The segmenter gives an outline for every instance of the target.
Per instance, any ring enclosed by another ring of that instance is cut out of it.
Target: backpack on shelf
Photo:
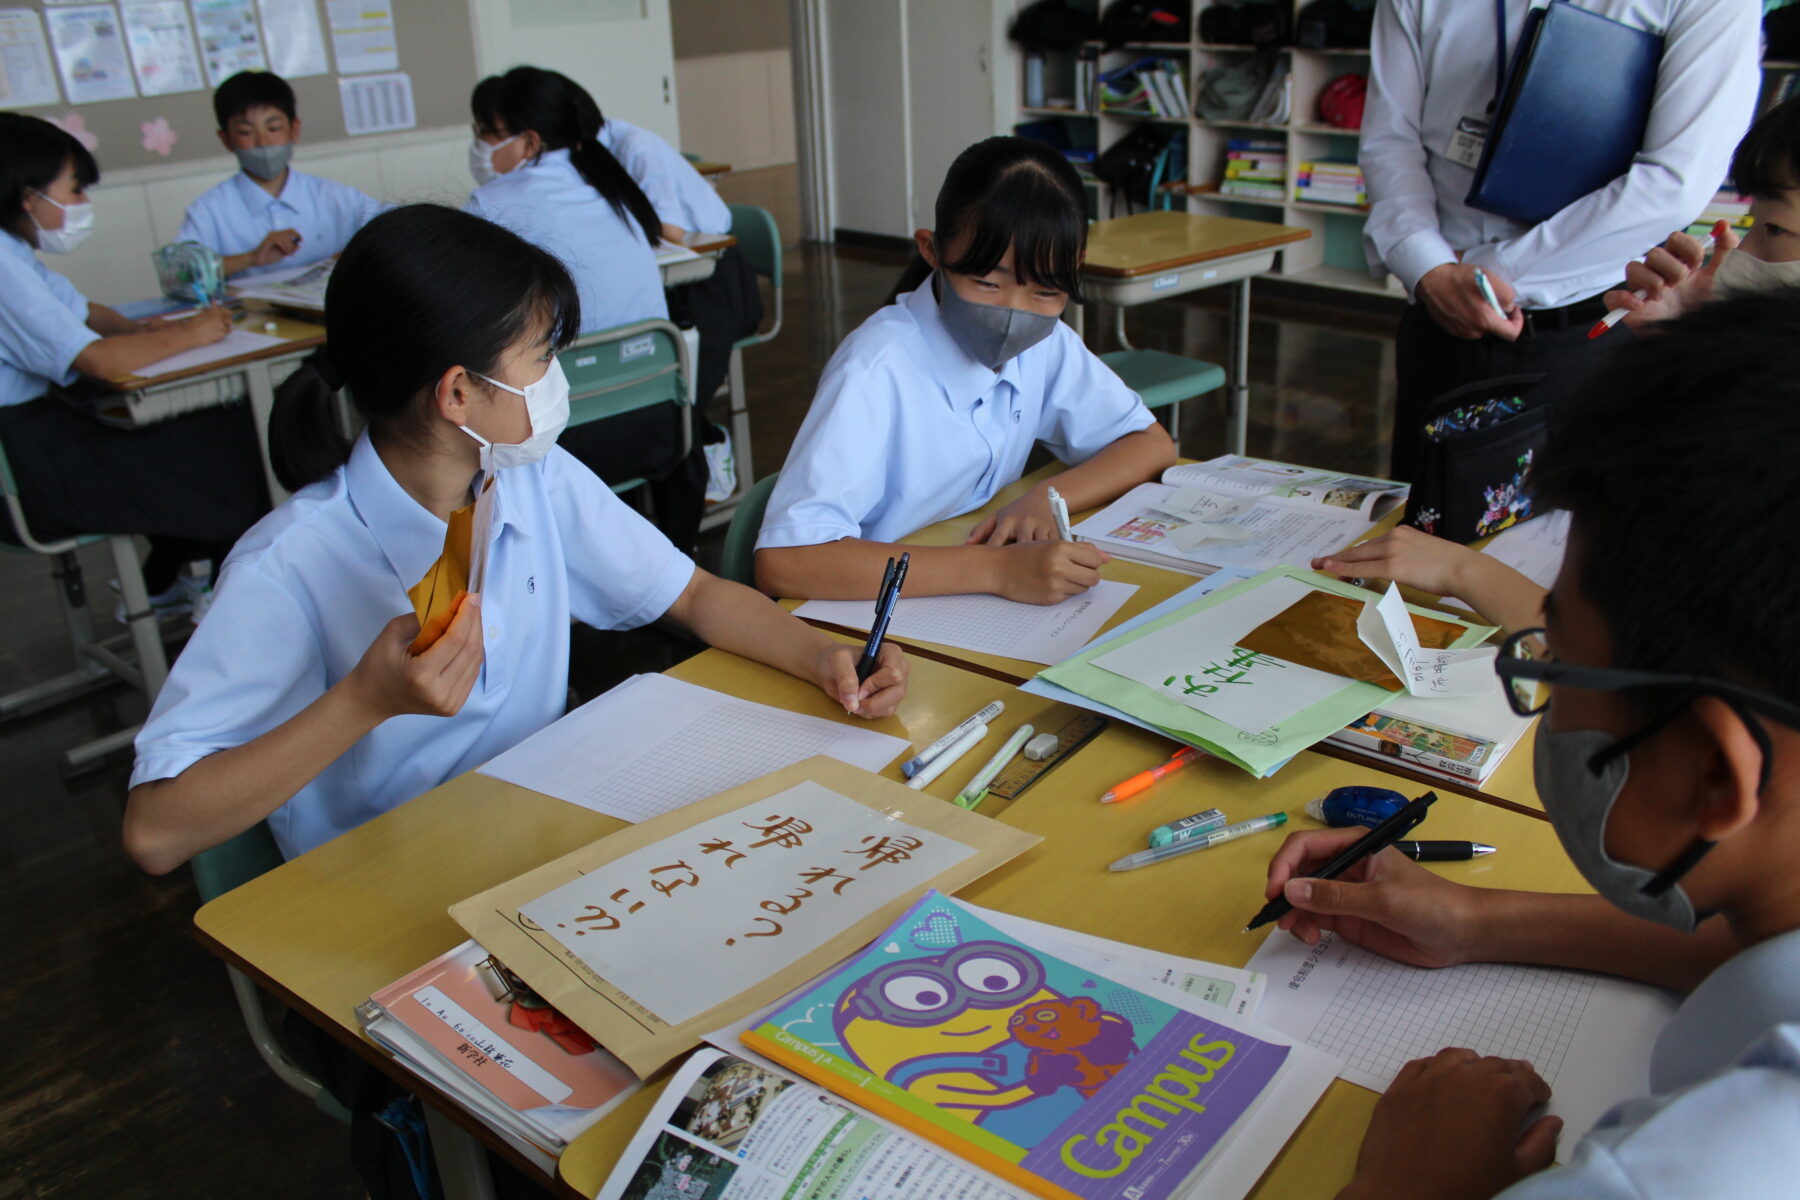
[[[1164,0],[1160,3],[1143,0],[1115,0],[1106,9],[1100,21],[1100,39],[1111,49],[1127,44],[1179,42],[1186,42],[1190,16],[1189,3]]]
[[[1072,8],[1065,0],[1037,0],[1019,12],[1008,32],[1008,38],[1030,51],[1075,50],[1086,41],[1097,40],[1100,34],[1099,23],[1091,12]]]
[[[1371,45],[1375,0],[1315,0],[1301,9],[1296,19],[1295,45],[1307,49],[1367,49]]]
[[[1113,190],[1113,201],[1124,196],[1128,214],[1134,204],[1154,208],[1157,188],[1162,180],[1169,178],[1168,167],[1173,139],[1169,129],[1149,124],[1140,124],[1100,154],[1094,164],[1094,175]]]
[[[1222,0],[1201,10],[1197,24],[1200,40],[1205,43],[1221,45],[1250,46],[1266,51],[1290,43],[1289,19],[1290,9],[1287,3],[1275,3],[1268,0]]]

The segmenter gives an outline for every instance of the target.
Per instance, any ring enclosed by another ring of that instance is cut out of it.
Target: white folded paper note
[[[1396,584],[1391,583],[1380,601],[1365,605],[1357,625],[1360,639],[1404,684],[1408,692],[1416,697],[1481,695],[1492,685],[1495,648],[1427,649],[1420,645],[1410,616]]]

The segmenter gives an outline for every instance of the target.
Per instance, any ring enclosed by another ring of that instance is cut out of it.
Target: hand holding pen
[[[1611,311],[1589,330],[1589,339],[1596,338],[1623,320],[1634,327],[1641,322],[1671,319],[1710,301],[1714,296],[1713,278],[1720,265],[1739,244],[1739,239],[1727,221],[1719,220],[1706,237],[1697,239],[1684,232],[1675,232],[1661,245],[1651,250],[1642,261],[1626,264],[1626,287],[1607,292],[1602,300]]]
[[[889,558],[875,605],[875,616],[865,648],[856,668],[858,683],[865,681],[877,668],[883,642],[901,591],[910,562],[910,553],[903,553],[897,561]]]
[[[1310,874],[1312,880],[1334,881],[1366,860],[1392,845],[1424,820],[1430,806],[1437,798],[1434,792],[1426,792],[1373,828],[1365,831],[1355,840]],[[1272,896],[1260,911],[1251,919],[1243,932],[1249,932],[1287,915],[1293,908],[1284,893]]]

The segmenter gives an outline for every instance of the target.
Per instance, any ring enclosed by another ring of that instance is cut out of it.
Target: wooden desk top
[[[715,256],[736,245],[738,241],[732,234],[691,234],[683,244],[689,249],[699,254]]]
[[[704,177],[717,177],[728,173],[733,169],[730,164],[714,162],[708,162],[702,161],[693,164],[696,171]]]
[[[200,941],[373,1062],[400,1071],[360,1034],[352,1010],[372,992],[464,940],[463,931],[447,916],[447,906],[623,826],[620,821],[470,772],[205,905],[195,917]],[[1281,809],[1297,815],[1306,801],[1342,784],[1381,783],[1387,776],[1371,768],[1304,754],[1275,778],[1259,782],[1222,763],[1200,763],[1129,804],[1102,808],[1098,793],[1166,755],[1166,740],[1116,723],[1015,802],[988,801],[982,812],[1047,837],[1045,843],[963,893],[972,901],[1185,955],[1242,965],[1260,941],[1235,932],[1260,902],[1260,883],[1275,837],[1206,853],[1205,870],[1169,864],[1114,877],[1104,864],[1142,845],[1147,829],[1207,807],[1223,807],[1233,819]],[[1449,876],[1500,886],[1579,889],[1579,881],[1546,823],[1441,792],[1425,835],[1473,838],[1502,848],[1488,860],[1442,867]],[[991,699],[1005,698],[1004,732],[1025,721],[1052,729],[1074,711],[950,665],[918,659],[901,711],[871,726],[922,743],[933,739]],[[1374,1095],[1338,1082],[1257,1193],[1265,1197],[1324,1193],[1347,1177]],[[706,651],[669,674],[731,694],[837,721],[852,721],[809,684],[720,651]],[[593,1196],[660,1089],[656,1081],[571,1146],[560,1161],[564,1193]],[[973,755],[932,784],[930,793],[948,800],[981,764]],[[406,1075],[408,1085],[431,1094],[432,1089]],[[899,779],[899,758],[883,774]],[[463,1117],[492,1146],[496,1140]]]
[[[132,374],[117,376],[104,381],[105,386],[119,392],[132,392],[148,387],[159,387],[227,370],[244,364],[310,349],[325,343],[326,331],[322,325],[276,312],[248,310],[243,320],[234,323],[234,328],[284,339],[283,344],[180,371],[149,377]],[[264,324],[271,321],[277,326],[273,331],[264,330]]]
[[[1084,273],[1109,278],[1129,278],[1286,245],[1312,237],[1310,229],[1251,220],[1167,211],[1156,211],[1096,222],[1090,226],[1086,257],[1082,267]]]
[[[1529,737],[1514,748],[1483,784],[1453,782],[1413,770],[1396,760],[1382,761],[1378,768],[1418,783],[1471,796],[1541,816],[1533,775],[1533,748]],[[1116,557],[1101,569],[1103,579],[1136,585],[1137,589],[1099,631],[1104,633],[1159,604],[1198,581],[1192,576]],[[1015,684],[1034,677],[1043,664],[939,643],[894,636],[911,655],[960,666]],[[1003,489],[982,509],[929,526],[902,539],[904,545],[959,545],[981,520],[1066,468],[1054,461]],[[1337,747],[1319,746],[1318,753],[1360,763],[1374,761]],[[1399,522],[1402,512],[1397,509],[1364,536],[1373,537],[1386,532]],[[1409,603],[1435,604],[1438,598],[1407,589]],[[863,639],[867,634],[821,623],[821,627]],[[783,606],[793,610],[801,602],[784,599]],[[1073,515],[1075,525],[1091,513],[1086,512]]]

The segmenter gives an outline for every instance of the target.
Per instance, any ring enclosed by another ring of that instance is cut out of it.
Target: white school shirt
[[[691,232],[722,234],[730,231],[731,211],[716,190],[675,148],[654,133],[610,117],[604,121],[598,140],[617,158],[647,196],[663,222]]]
[[[465,210],[503,226],[558,258],[573,276],[580,296],[582,332],[591,332],[650,318],[668,318],[667,302],[654,249],[633,216],[622,216],[584,179],[570,161],[568,149],[548,151],[475,189]]]
[[[1155,419],[1137,396],[1060,321],[1050,336],[1008,361],[998,373],[968,357],[943,326],[930,281],[873,315],[843,342],[826,367],[816,395],[774,488],[756,547],[812,546],[852,536],[889,543],[938,521],[982,507],[998,491],[1019,478],[1034,443],[1041,440],[1063,463],[1079,464],[1120,437],[1152,425]]]
[[[1745,949],[1713,972],[1688,997],[1655,1042],[1650,1065],[1651,1094],[1614,1107],[1576,1147],[1567,1166],[1550,1168],[1505,1190],[1497,1200],[1745,1200],[1795,1195],[1800,1189],[1800,929]]]
[[[1725,177],[1733,151],[1750,122],[1760,83],[1760,6],[1745,0],[1579,0],[1581,8],[1632,26],[1664,32],[1666,43],[1643,147],[1628,173],[1534,226],[1466,206],[1475,171],[1446,157],[1461,117],[1483,117],[1496,89],[1496,16],[1493,0],[1384,0],[1376,8],[1367,106],[1359,144],[1371,204],[1364,245],[1372,270],[1385,265],[1412,293],[1425,273],[1457,258],[1495,273],[1513,285],[1524,308],[1554,308],[1596,295],[1623,279],[1625,265],[1696,219]],[[1516,46],[1529,2],[1507,0],[1508,57]]]
[[[0,230],[0,407],[15,405],[43,396],[52,384],[70,384],[78,377],[72,362],[90,344],[102,336],[87,325],[88,301],[69,280],[43,266],[29,242]]]
[[[246,268],[231,278],[240,281],[273,271],[290,269],[319,261],[340,253],[354,234],[385,206],[350,185],[303,173],[291,167],[279,195],[271,196],[242,170],[203,193],[188,207],[176,240],[202,242],[223,256],[247,253],[257,248],[269,233],[292,227],[303,239],[294,253],[268,266]]]
[[[504,469],[496,486],[482,606],[485,660],[479,680],[457,716],[394,716],[369,733],[270,816],[269,825],[284,855],[294,857],[505,751],[563,715],[567,692],[571,618],[601,629],[630,629],[655,620],[675,602],[693,575],[694,564],[572,456],[555,447],[542,463]],[[343,468],[296,493],[243,536],[224,565],[213,605],[174,665],[137,742],[131,785],[176,776],[209,754],[244,744],[295,716],[351,670],[389,620],[413,609],[406,593],[441,555],[446,526],[399,487],[365,433]]]

